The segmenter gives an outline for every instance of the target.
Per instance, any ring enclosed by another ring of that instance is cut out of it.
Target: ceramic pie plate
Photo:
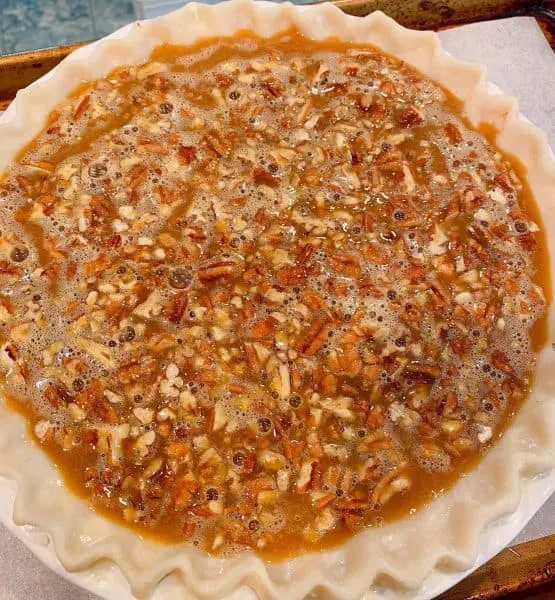
[[[310,595],[344,599],[367,598],[430,598],[451,586],[507,545],[555,489],[555,374],[554,363],[555,315],[550,311],[548,325],[548,343],[538,356],[536,381],[533,391],[509,429],[473,472],[460,479],[456,486],[413,515],[379,528],[367,529],[335,549],[270,564],[251,553],[224,559],[209,557],[191,546],[165,546],[148,540],[90,511],[85,503],[66,491],[54,466],[28,438],[23,419],[0,404],[0,474],[5,478],[1,483],[0,518],[48,565],[78,584],[105,597],[121,600],[126,597],[163,599],[245,597],[297,599]],[[482,67],[457,60],[442,51],[436,34],[407,30],[377,11],[367,18],[349,17],[332,5],[298,6],[236,0],[213,7],[193,3],[174,13],[151,21],[135,23],[102,40],[74,52],[49,74],[19,93],[0,121],[0,170],[4,169],[22,147],[39,133],[49,112],[82,81],[101,78],[118,66],[143,62],[161,42],[189,45],[206,36],[228,36],[247,28],[267,38],[294,25],[308,38],[321,39],[333,36],[342,40],[374,44],[386,52],[408,62],[425,75],[446,87],[464,102],[464,111],[472,123],[490,122],[499,132],[497,142],[500,148],[517,156],[527,169],[529,183],[539,206],[550,248],[555,247],[555,163],[544,134],[520,115],[516,102],[489,87]],[[555,262],[550,262],[551,279],[555,282]]]

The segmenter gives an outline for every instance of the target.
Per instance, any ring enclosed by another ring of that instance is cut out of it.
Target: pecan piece
[[[131,168],[132,169],[128,172],[129,182],[130,180],[129,187],[132,192],[137,189],[146,179],[148,171],[147,167],[141,164],[137,164]]]
[[[406,372],[416,375],[421,378],[427,381],[436,379],[440,374],[440,370],[437,366],[416,361],[407,364],[405,368]]]
[[[161,314],[172,323],[178,324],[182,319],[188,303],[188,294],[185,292],[181,292],[172,297],[166,305],[162,309]]]
[[[203,137],[203,140],[207,147],[215,153],[219,157],[223,156],[226,152],[229,147],[230,142],[224,138],[218,131],[212,130]]]
[[[243,466],[242,473],[246,475],[250,475],[254,473],[256,469],[257,463],[257,457],[255,452],[250,452],[247,456],[245,462]]]
[[[219,86],[225,88],[229,87],[233,82],[233,79],[228,75],[224,73],[221,73],[217,72],[215,73],[214,74],[214,78]]]
[[[433,299],[436,306],[444,306],[448,303],[450,298],[448,290],[445,287],[438,279],[431,282],[430,289],[433,294]]]
[[[302,441],[293,440],[284,443],[284,452],[286,457],[290,461],[296,466],[298,466],[303,453],[306,444]]]
[[[280,180],[267,171],[261,167],[256,167],[253,171],[253,178],[254,182],[258,185],[262,184],[266,185],[270,187],[276,187],[280,185]]]
[[[447,123],[444,128],[448,142],[451,144],[459,144],[462,140],[462,136],[457,126],[453,123]]]
[[[362,247],[362,251],[366,258],[379,265],[383,265],[388,264],[389,260],[389,253],[386,248],[375,243],[370,243]]]
[[[276,280],[280,285],[287,286],[293,286],[300,285],[306,278],[306,271],[304,267],[299,266],[295,267],[291,267],[280,269],[276,274]]]
[[[254,339],[260,339],[265,337],[275,331],[277,325],[277,321],[271,317],[267,317],[269,318],[259,320],[254,323],[251,330],[251,337]]]
[[[163,155],[167,155],[168,151],[159,143],[147,141],[143,142],[140,142],[141,147],[146,151],[154,154]]]
[[[507,173],[498,173],[494,178],[495,183],[501,187],[505,192],[513,192],[513,186],[511,181]]]
[[[174,200],[174,195],[170,189],[166,186],[161,185],[156,188],[156,191],[160,197],[161,202],[164,204],[171,204]]]
[[[405,275],[409,281],[411,285],[415,285],[422,282],[426,280],[426,271],[423,267],[417,266],[413,266],[405,269]]]
[[[185,164],[191,164],[196,158],[196,148],[192,146],[180,146],[178,150],[178,157],[181,162]]]
[[[332,269],[347,277],[359,277],[361,270],[358,260],[354,256],[344,253],[335,253],[328,255],[328,262]]]
[[[342,499],[335,504],[335,509],[342,512],[355,512],[364,510],[370,508],[370,503],[366,500],[359,499],[353,498],[347,496]]]
[[[409,128],[420,124],[424,121],[423,116],[417,108],[413,106],[410,106],[404,110],[400,116],[399,125],[404,128]]]
[[[69,393],[63,386],[59,385],[49,384],[44,391],[44,398],[52,407],[57,409],[64,405],[72,399]]]
[[[259,208],[255,214],[254,219],[254,220],[257,224],[265,226],[269,224],[270,220],[270,216],[265,208]]]
[[[315,252],[316,248],[313,244],[304,244],[299,247],[298,252],[296,252],[297,259],[299,264],[303,265],[307,263]]]
[[[529,232],[519,236],[519,242],[522,247],[529,252],[533,251],[536,247],[537,243],[533,235]]]
[[[499,350],[494,350],[492,353],[492,363],[494,367],[503,372],[509,375],[515,376],[514,370],[509,363],[507,357],[505,353]]]
[[[374,102],[373,96],[366,94],[361,96],[358,102],[358,107],[364,112],[368,114],[370,118],[374,118],[379,119],[384,117],[386,112],[386,107],[384,102],[379,99]]]
[[[258,369],[259,365],[257,354],[252,344],[250,343],[245,343],[243,346],[244,353],[246,358],[246,360],[249,366],[254,369]]]
[[[261,87],[265,90],[266,94],[265,94],[268,99],[272,99],[280,96],[283,94],[284,88],[280,82],[276,81],[265,81],[261,83]]]
[[[310,476],[310,481],[307,487],[315,490],[320,488],[322,484],[322,480],[323,476],[322,469],[319,462],[317,461],[312,464],[312,470]]]
[[[302,338],[296,345],[296,350],[308,356],[312,356],[322,348],[328,336],[331,326],[329,321],[322,319],[316,319],[309,327],[304,334]]]
[[[240,270],[240,263],[236,260],[229,258],[222,258],[220,259],[214,259],[198,271],[198,277],[201,282],[208,282],[220,279],[234,277],[238,275]]]
[[[0,275],[12,275],[19,276],[21,273],[21,268],[17,267],[6,260],[0,260]]]
[[[336,278],[329,278],[325,283],[325,287],[327,291],[332,294],[339,297],[344,297],[348,294],[349,286],[344,282]],[[359,289],[363,289],[362,282]]]
[[[109,256],[105,254],[101,254],[91,261],[84,263],[84,274],[88,276],[95,275],[107,269],[109,265],[110,261]]]
[[[90,95],[85,95],[78,104],[74,112],[73,116],[74,120],[78,119],[82,116],[89,106],[90,102]]]
[[[328,365],[332,372],[339,375],[341,374],[354,377],[360,373],[363,365],[361,356],[357,348],[353,343],[341,345],[338,351],[332,351],[328,357]]]
[[[56,197],[51,194],[46,194],[39,196],[38,201],[42,205],[43,209],[43,213],[48,216],[53,212],[56,202]]]
[[[143,378],[148,379],[158,366],[158,361],[152,358],[147,358],[139,362],[131,362],[124,365],[115,373],[113,378],[116,383],[127,384],[135,383]]]
[[[322,309],[326,309],[327,307],[326,303],[323,297],[316,291],[312,289],[308,288],[303,290],[301,294],[303,302],[307,305],[309,309],[314,310]]]
[[[455,353],[459,355],[463,355],[469,352],[472,347],[472,343],[469,337],[456,337],[450,341],[451,348]]]

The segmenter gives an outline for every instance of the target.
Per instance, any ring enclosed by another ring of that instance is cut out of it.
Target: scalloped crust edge
[[[542,472],[546,495],[555,489],[555,374],[553,349],[549,343],[538,356],[536,383],[531,394],[511,427],[475,470],[460,480],[455,487],[413,515],[378,529],[366,529],[340,547],[325,552],[303,555],[281,563],[267,563],[250,553],[227,559],[211,558],[186,545],[165,546],[141,538],[134,533],[91,512],[85,503],[65,490],[55,468],[27,436],[23,419],[0,404],[0,474],[16,481],[18,486],[13,515],[14,523],[31,525],[49,534],[60,562],[68,572],[92,569],[97,562],[109,559],[119,566],[137,597],[148,597],[168,573],[178,575],[184,598],[220,598],[245,585],[262,598],[302,598],[312,592],[341,599],[382,597],[384,588],[395,596],[412,596],[431,575],[459,573],[474,566],[481,531],[501,517],[519,510],[522,490],[528,480]],[[308,38],[321,39],[334,35],[340,39],[372,44],[404,60],[463,100],[465,113],[473,124],[489,122],[498,130],[497,144],[518,157],[528,170],[528,180],[539,206],[551,249],[555,248],[555,162],[544,134],[521,116],[515,99],[489,92],[484,67],[460,61],[442,51],[436,33],[407,30],[378,11],[365,18],[347,16],[333,5],[297,6],[247,0],[232,0],[214,7],[194,3],[156,20],[134,23],[99,41],[77,50],[48,74],[21,92],[0,120],[0,172],[11,162],[19,149],[39,133],[49,112],[81,81],[100,78],[117,66],[143,62],[158,43],[169,42],[188,45],[203,37],[228,36],[247,28],[266,38],[295,24]],[[549,311],[549,340],[555,339],[555,316]],[[551,280],[555,281],[554,261],[550,262]]]

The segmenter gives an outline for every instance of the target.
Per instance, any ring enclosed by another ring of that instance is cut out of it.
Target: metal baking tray
[[[350,14],[363,16],[375,10],[381,10],[403,25],[415,29],[430,29],[437,30],[473,22],[519,16],[532,16],[536,18],[553,50],[555,51],[555,0],[337,0],[336,4],[344,11]],[[555,534],[507,548],[452,589],[440,596],[437,600],[475,600],[514,599],[555,600]],[[7,107],[17,92],[49,71],[74,50],[85,44],[85,42],[71,45],[9,55],[0,57],[0,112]]]

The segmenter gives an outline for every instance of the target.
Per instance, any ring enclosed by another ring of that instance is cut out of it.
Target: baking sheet
[[[444,47],[459,58],[483,63],[488,66],[488,79],[499,86],[505,93],[516,96],[520,101],[522,113],[547,132],[552,148],[555,148],[555,56],[533,18],[521,17],[501,21],[478,23],[440,32]],[[28,549],[0,524],[0,600],[96,600],[97,596],[80,590],[74,585],[62,579],[39,562]],[[522,542],[555,532],[555,497],[552,497],[514,542]]]

